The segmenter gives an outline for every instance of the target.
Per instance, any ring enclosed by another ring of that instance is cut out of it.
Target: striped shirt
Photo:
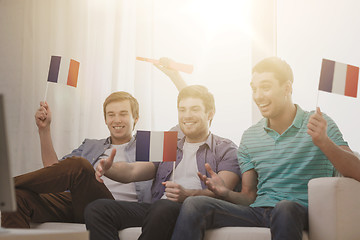
[[[244,132],[238,151],[238,159],[241,171],[243,173],[249,170],[253,169],[258,173],[257,198],[251,207],[274,207],[276,203],[282,200],[294,201],[303,205],[308,206],[308,189],[307,185],[310,179],[321,177],[329,177],[334,175],[335,169],[331,163],[318,147],[313,144],[311,136],[307,132],[307,125],[309,118],[314,112],[303,111],[297,104],[297,110],[295,118],[291,126],[281,135],[267,126],[267,119],[264,118]],[[327,122],[327,133],[330,139],[337,145],[349,145],[343,139],[342,135],[334,121],[324,113],[323,115]]]

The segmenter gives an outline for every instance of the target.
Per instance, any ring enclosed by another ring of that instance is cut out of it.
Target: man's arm
[[[50,128],[51,120],[51,112],[50,108],[46,102],[40,102],[40,106],[36,113],[35,114],[35,118],[36,124],[38,127],[41,149],[41,154],[42,158],[43,166],[46,167],[58,162],[58,159],[55,151],[53,145]]]
[[[311,116],[308,123],[308,133],[312,138],[313,143],[318,146],[334,166],[343,176],[353,178],[360,182],[360,160],[356,157],[348,146],[338,146],[328,137],[327,132],[327,122],[322,115],[320,108],[316,108],[316,113]]]
[[[159,59],[160,64],[154,64],[157,68],[166,74],[172,81],[179,91],[180,91],[185,87],[187,86],[186,82],[183,79],[178,71],[173,69],[169,68],[170,63],[174,61],[170,59],[164,57]]]
[[[100,178],[104,175],[112,180],[117,181],[123,183],[128,183],[133,182],[150,180],[155,177],[156,169],[155,165],[151,162],[136,162],[132,163],[124,162],[119,162],[113,163],[114,158],[116,153],[116,149],[113,149],[108,159],[101,159],[96,169],[95,175],[97,180],[100,182],[104,181]]]
[[[186,189],[184,188],[180,185],[175,182],[169,181],[162,183],[166,187],[165,190],[166,197],[170,200],[178,202],[183,202],[187,197],[192,196],[200,196],[200,195],[212,197],[217,197],[213,192],[207,189]],[[232,172],[228,171],[221,171],[217,174],[222,180],[224,183],[224,185],[230,189],[234,189],[239,180],[239,176],[236,174]]]
[[[234,192],[231,188],[227,187],[223,180],[220,176],[220,174],[216,174],[211,168],[209,164],[205,164],[206,169],[209,173],[211,177],[209,178],[204,175],[198,174],[201,180],[207,185],[208,189],[214,193],[220,198],[227,201],[237,204],[245,205],[249,205],[255,201],[257,194],[257,175],[256,171],[252,169],[242,174],[242,187],[241,192]]]

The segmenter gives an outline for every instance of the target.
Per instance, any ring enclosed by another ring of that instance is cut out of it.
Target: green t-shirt
[[[335,169],[331,163],[318,147],[313,144],[311,136],[307,132],[307,125],[309,118],[314,112],[305,112],[296,104],[297,110],[295,118],[291,126],[281,135],[275,131],[267,127],[267,119],[264,118],[244,132],[238,151],[238,159],[241,171],[243,173],[249,170],[253,169],[258,173],[257,198],[251,207],[274,207],[276,203],[282,200],[287,200],[296,202],[306,206],[308,205],[308,183],[310,179],[321,177],[329,177],[334,176]],[[327,122],[327,133],[330,139],[337,145],[349,145],[343,139],[342,135],[334,121],[324,113],[323,115]]]

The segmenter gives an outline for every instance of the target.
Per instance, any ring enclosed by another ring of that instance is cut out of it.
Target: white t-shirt
[[[105,176],[102,177],[102,178],[106,186],[112,194],[115,199],[116,200],[133,201],[137,201],[137,196],[135,188],[135,183],[130,183],[124,184],[110,179]],[[117,149],[116,150],[116,154],[114,159],[114,163],[117,162],[123,161],[124,162],[126,161],[125,148],[126,147],[128,143],[124,143],[126,144],[116,145],[111,145],[100,157],[100,159],[104,159],[108,158],[113,148]],[[99,161],[95,164],[95,170],[97,165]]]
[[[189,143],[185,141],[183,148],[183,157],[179,164],[176,166],[175,173],[175,182],[180,185],[186,189],[202,189],[201,181],[197,174],[198,170],[197,162],[196,157],[196,153],[200,146],[204,144],[204,142],[196,143]],[[173,180],[174,173],[172,173],[170,179]],[[162,198],[166,198],[165,193]]]

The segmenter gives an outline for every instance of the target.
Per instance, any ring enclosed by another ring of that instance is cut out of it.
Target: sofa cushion
[[[217,229],[207,230],[205,234],[204,240],[216,240],[220,239],[225,240],[270,240],[271,238],[270,230],[268,228],[250,227],[225,227]],[[65,231],[77,231],[86,230],[86,229],[84,224],[70,223],[60,223],[48,222],[39,224],[33,223],[31,225],[32,228],[43,229],[62,229]],[[120,239],[125,240],[137,240],[141,232],[141,227],[132,227],[134,228],[129,228],[119,231],[119,235]],[[307,232],[303,232],[303,240],[308,240],[308,236]]]

